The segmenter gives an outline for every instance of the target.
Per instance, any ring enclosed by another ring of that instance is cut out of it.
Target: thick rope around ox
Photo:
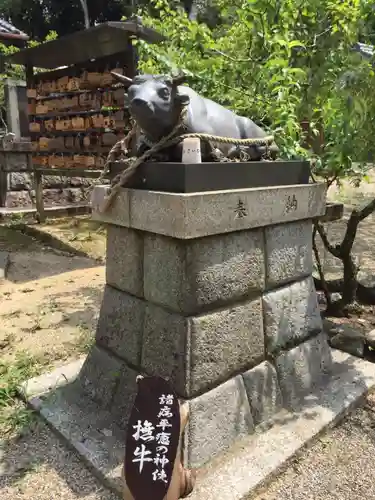
[[[262,138],[256,138],[238,139],[218,136],[202,133],[186,133],[174,137],[176,133],[183,125],[180,121],[173,130],[158,142],[154,144],[151,148],[138,158],[129,158],[126,162],[129,166],[122,172],[118,181],[111,189],[109,194],[105,199],[101,212],[104,213],[109,209],[118,193],[121,188],[125,186],[128,180],[142,163],[151,156],[162,149],[174,145],[187,138],[198,138],[202,140],[226,144],[253,146],[256,145],[270,145],[274,140],[274,136],[266,136]],[[123,146],[118,146],[116,142],[109,155],[112,158],[105,163],[109,164],[113,159],[112,151],[117,152],[122,150]]]

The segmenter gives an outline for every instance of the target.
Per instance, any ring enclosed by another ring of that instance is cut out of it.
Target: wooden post
[[[0,155],[0,207],[5,207],[6,205],[6,200],[8,185],[8,174],[5,167],[7,166],[5,164],[6,160],[6,156],[4,152],[1,152]]]
[[[36,201],[37,218],[39,223],[45,223],[46,217],[44,208],[43,193],[43,185],[42,181],[43,179],[43,175],[41,171],[35,168],[34,169],[34,181]]]

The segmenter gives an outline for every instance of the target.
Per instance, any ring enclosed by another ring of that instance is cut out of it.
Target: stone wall
[[[23,151],[16,152],[12,151],[3,151],[0,159],[1,163],[0,167],[3,171],[0,189],[3,193],[3,205],[8,208],[29,208],[35,205],[35,191],[33,183],[33,176],[28,165],[28,153]],[[92,184],[92,180],[76,177],[72,178],[57,176],[43,176],[43,192],[45,204],[51,206],[71,204],[86,201],[85,189]]]
[[[194,196],[158,194],[160,200],[156,203],[152,192],[142,214],[132,212],[133,205],[139,207],[137,197],[145,199],[148,194],[124,189],[112,210],[114,224],[108,226],[106,284],[96,336],[96,344],[86,361],[77,383],[80,390],[108,411],[116,425],[125,428],[136,390],[135,379],[138,373],[157,374],[170,380],[181,399],[188,400],[191,413],[185,436],[185,462],[191,467],[200,467],[233,445],[239,438],[252,433],[283,408],[295,411],[303,396],[314,387],[331,368],[331,354],[323,329],[312,277],[311,218],[324,214],[325,194],[323,186],[312,185],[298,191],[296,195],[300,207],[308,192],[308,202],[292,215],[283,209],[284,200],[296,187],[279,188],[277,195],[282,206],[266,203],[267,190],[247,190],[247,207],[258,200],[259,220],[266,216],[275,223],[258,226],[252,219],[235,221],[240,230],[216,231],[226,213],[218,212],[210,193],[202,195],[211,207],[211,220],[204,223],[205,236],[191,237],[202,225],[193,212],[185,212],[182,204],[192,205]],[[161,218],[168,219],[164,207],[174,208],[176,217],[163,225],[163,232],[186,234],[185,239],[133,227],[151,224],[151,200],[155,227],[162,227]],[[184,225],[179,225],[179,209],[183,212]],[[101,221],[104,217],[96,212],[93,217]],[[229,198],[228,207],[233,207]]]

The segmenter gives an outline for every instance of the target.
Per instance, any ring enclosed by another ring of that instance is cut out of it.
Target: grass
[[[41,359],[23,352],[17,355],[14,361],[10,362],[0,361],[0,437],[15,433],[30,425],[34,419],[34,413],[23,404],[19,397],[18,386],[25,380],[41,373],[43,363]]]

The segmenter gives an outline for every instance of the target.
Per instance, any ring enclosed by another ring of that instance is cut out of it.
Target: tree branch
[[[359,210],[354,209],[351,214],[347,224],[345,235],[341,244],[341,254],[347,255],[351,252],[357,232],[359,223],[365,219],[372,214],[375,210],[375,197],[371,202],[366,205],[363,209]]]
[[[312,244],[315,257],[316,264],[317,266],[323,292],[326,300],[327,306],[327,308],[330,308],[332,304],[331,295],[326,281],[324,275],[319,254],[316,243],[316,237],[317,229],[316,224],[313,229],[312,238]]]
[[[340,248],[337,248],[337,246],[334,246],[329,243],[326,233],[323,227],[320,223],[317,222],[314,224],[319,234],[326,249],[334,256],[340,259],[341,259],[341,253]]]

